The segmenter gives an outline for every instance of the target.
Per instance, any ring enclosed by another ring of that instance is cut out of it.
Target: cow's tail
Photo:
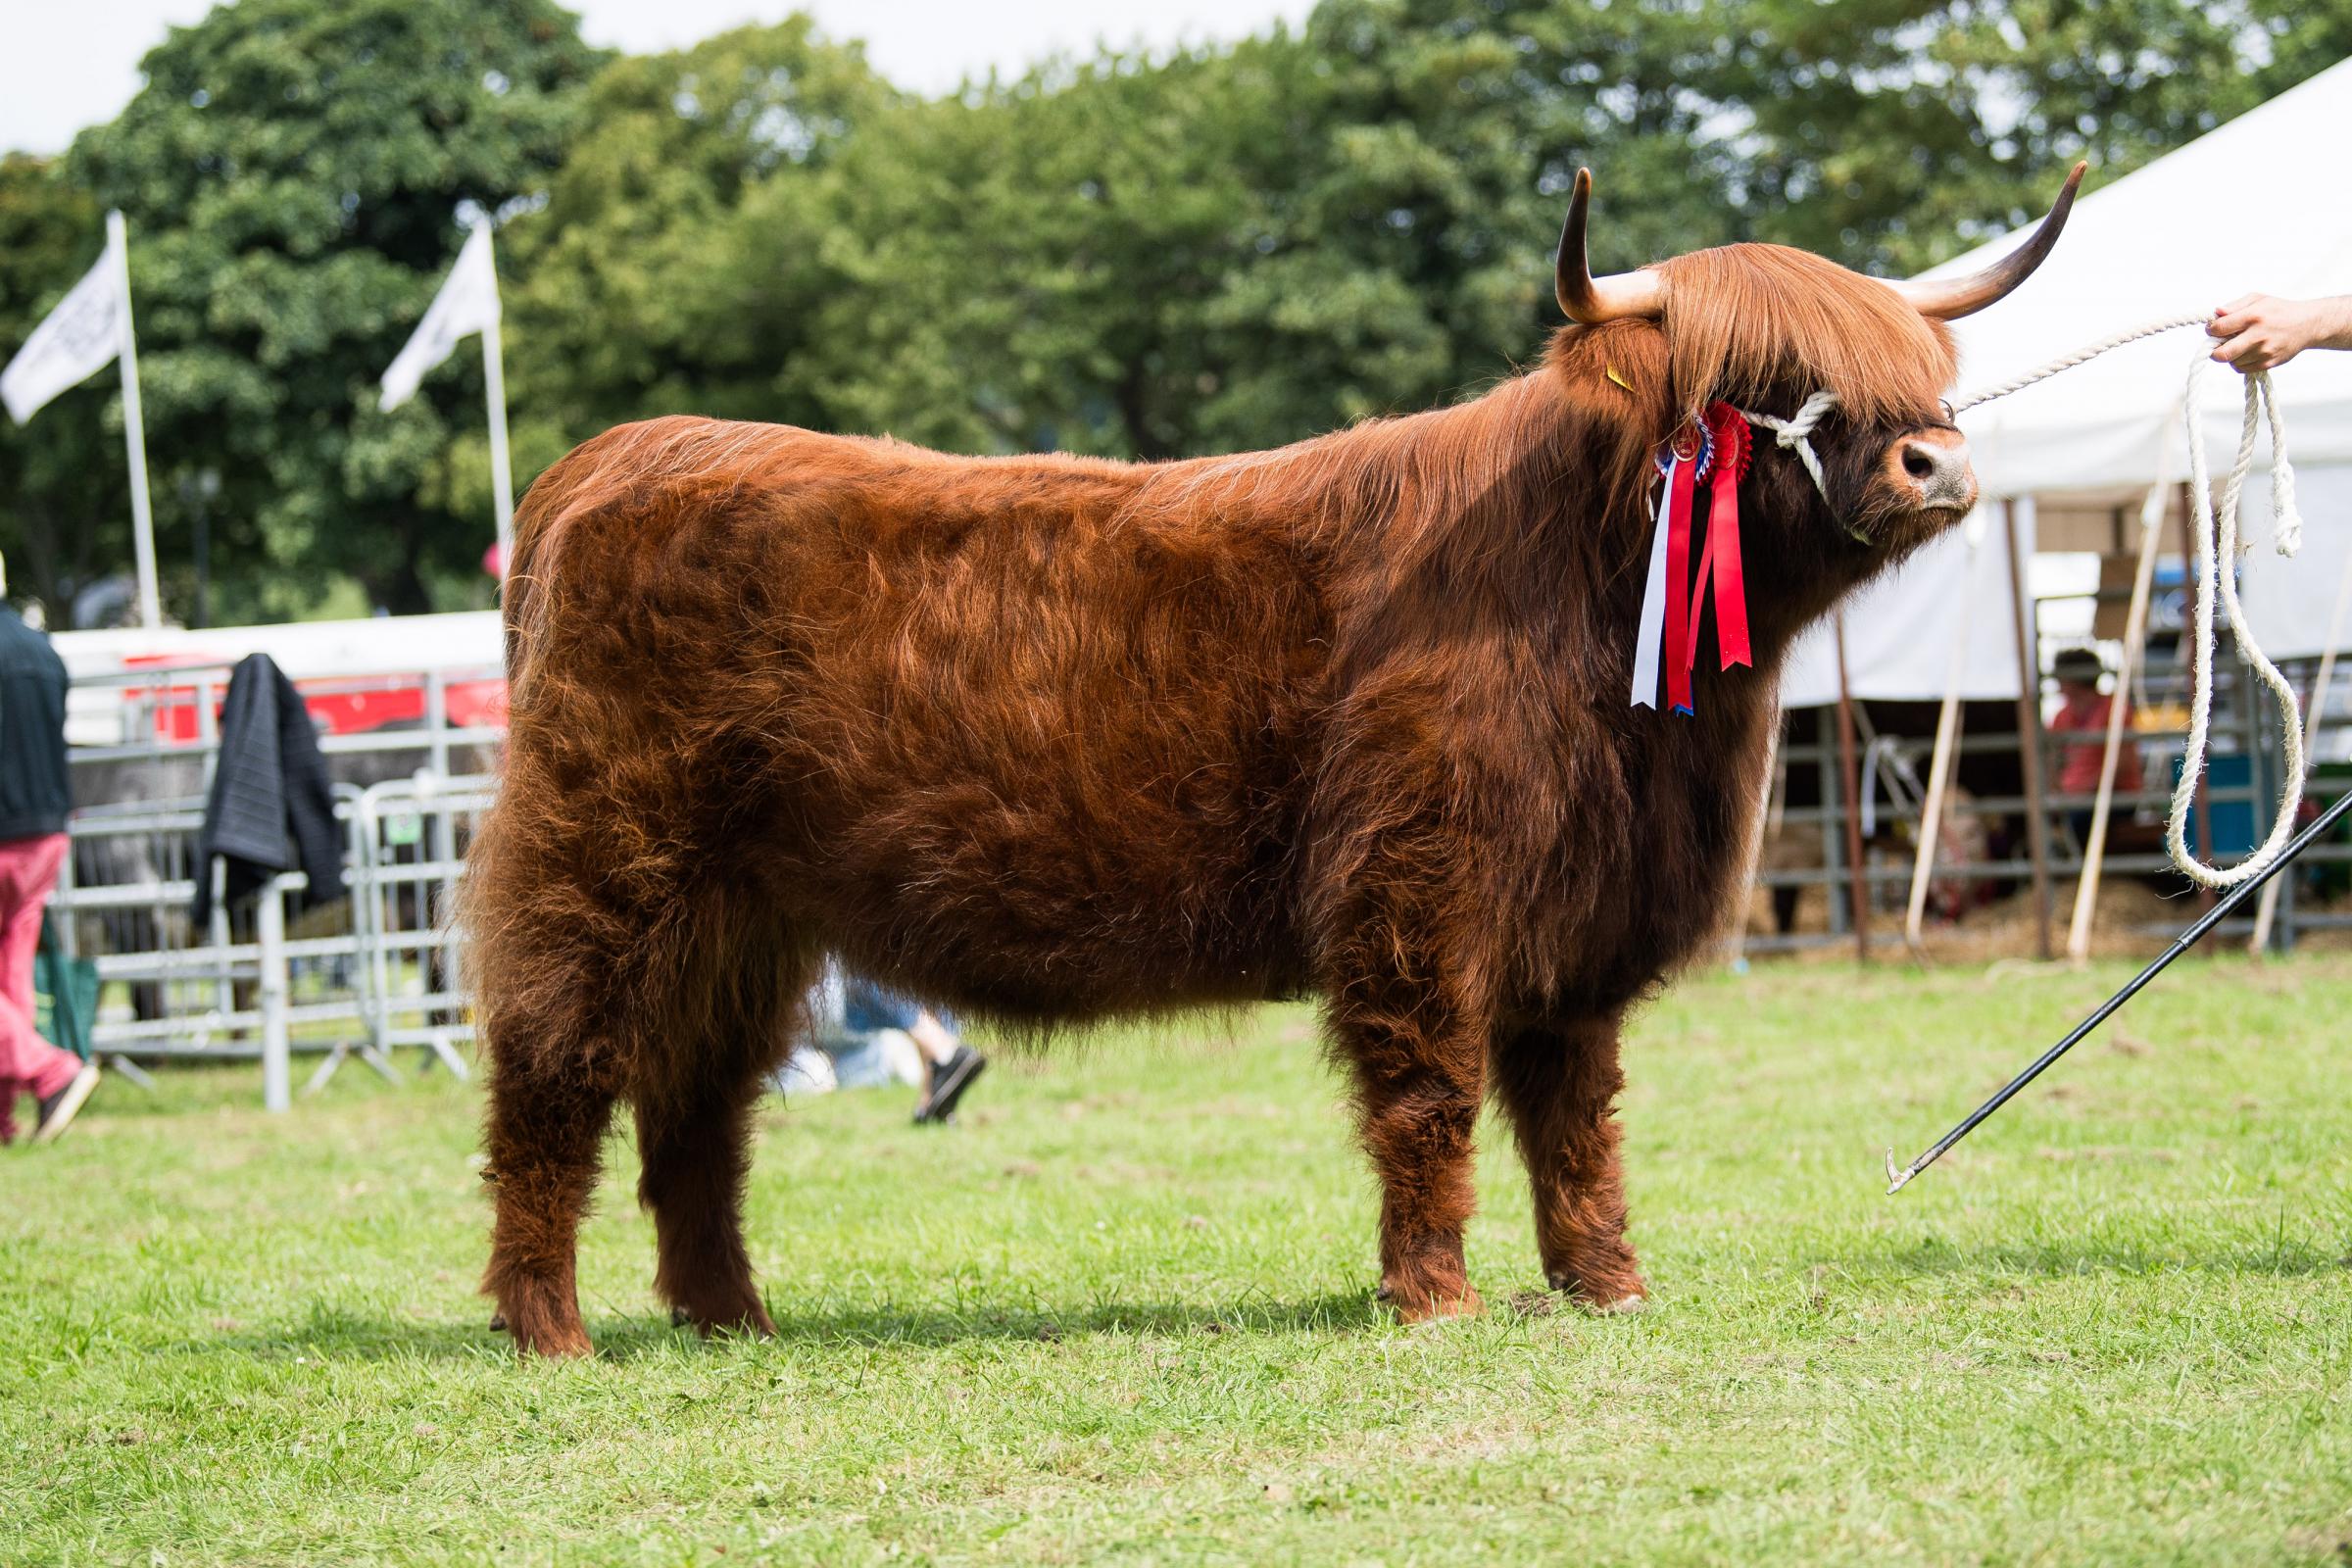
[[[565,586],[561,556],[566,524],[591,500],[587,488],[596,471],[591,443],[568,454],[535,479],[516,509],[501,600],[510,722],[496,798],[469,839],[466,874],[444,907],[444,928],[462,963],[476,1029],[494,1081],[514,1047],[507,1038],[544,1003],[547,949],[532,938],[546,917],[537,904],[556,819],[542,773],[521,757],[536,722],[544,739],[542,709],[551,686],[555,615]]]
[[[515,530],[498,604],[506,633],[506,703],[509,740],[499,762],[499,793],[466,848],[466,875],[440,912],[442,930],[466,972],[477,1033],[487,1042],[494,1037],[494,1021],[511,1008],[511,976],[518,970],[508,958],[515,927],[516,888],[530,883],[529,856],[516,856],[514,817],[529,815],[531,790],[515,790],[515,736],[544,674],[550,613],[558,587],[558,553],[565,517],[573,514],[593,466],[581,465],[581,449],[575,449],[532,482],[515,511]]]
[[[532,683],[536,653],[543,647],[550,607],[557,588],[562,524],[571,513],[593,465],[584,460],[593,442],[576,449],[542,473],[529,488],[516,509],[513,523],[513,545],[502,592],[505,660],[511,708],[522,704]]]

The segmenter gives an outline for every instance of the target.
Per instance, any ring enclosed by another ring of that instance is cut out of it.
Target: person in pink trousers
[[[43,1040],[34,1027],[33,966],[44,911],[69,846],[64,824],[71,804],[64,728],[68,681],[65,667],[47,639],[0,603],[0,1143],[14,1142],[19,1098],[29,1096],[38,1103],[32,1141],[50,1143],[70,1125],[98,1082],[98,1068]],[[5,592],[4,567],[0,567],[0,594]]]

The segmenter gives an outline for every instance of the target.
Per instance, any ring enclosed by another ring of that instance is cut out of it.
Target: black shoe
[[[959,1045],[949,1059],[934,1066],[929,1088],[913,1118],[916,1123],[943,1123],[949,1120],[963,1093],[987,1066],[986,1058],[968,1046]]]
[[[38,1121],[30,1142],[38,1146],[54,1142],[72,1122],[99,1081],[100,1072],[95,1062],[83,1065],[70,1082],[54,1094],[39,1101]]]

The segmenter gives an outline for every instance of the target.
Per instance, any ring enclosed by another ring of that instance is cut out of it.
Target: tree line
[[[1597,171],[1595,265],[1612,269],[1737,238],[1789,242],[1887,275],[1915,271],[2035,214],[2074,159],[2111,180],[2352,53],[2351,0],[1323,0],[1300,28],[1165,56],[1102,53],[928,98],[903,92],[801,16],[656,56],[618,58],[582,42],[574,16],[544,0],[239,0],[154,48],[133,102],[55,159],[0,159],[0,355],[12,350],[97,256],[105,208],[126,213],[165,604],[176,617],[221,621],[486,605],[490,505],[478,363],[462,354],[394,414],[377,410],[373,384],[423,310],[476,211],[497,216],[517,481],[614,421],[680,411],[877,433],[971,453],[1053,448],[1148,459],[1267,445],[1469,393],[1537,351],[1551,324],[1550,251],[1575,167]],[[0,438],[0,539],[13,586],[69,625],[74,595],[130,560],[119,400],[102,375]]]

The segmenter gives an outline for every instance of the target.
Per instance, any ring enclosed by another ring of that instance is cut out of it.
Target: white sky
[[[1279,17],[1297,24],[1311,7],[1311,0],[571,0],[589,41],[642,53],[682,46],[745,22],[777,20],[797,9],[812,12],[829,36],[864,38],[870,62],[904,87],[936,93],[994,67],[1010,72],[1054,51],[1087,52],[1100,39],[1121,46],[1233,38],[1265,28]],[[112,119],[141,83],[136,63],[175,24],[192,24],[211,9],[211,0],[0,0],[7,40],[0,57],[0,150],[61,151],[80,128]]]

